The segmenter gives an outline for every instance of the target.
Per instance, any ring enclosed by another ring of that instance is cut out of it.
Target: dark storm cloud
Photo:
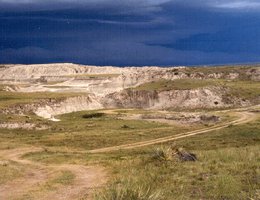
[[[66,0],[50,1],[36,0],[32,1],[26,0],[0,0],[0,63],[33,63],[56,62],[71,62],[102,65],[162,65],[211,64],[239,62],[254,62],[259,61],[260,39],[260,5],[257,1],[241,0],[226,1],[222,0],[217,1],[203,0],[115,0],[92,0],[84,1]]]

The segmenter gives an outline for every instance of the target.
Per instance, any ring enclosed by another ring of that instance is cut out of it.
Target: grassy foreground
[[[46,151],[31,153],[23,156],[28,159],[49,164],[55,164],[68,163],[90,165],[96,164],[105,166],[110,172],[110,179],[104,189],[96,191],[95,200],[144,200],[148,199],[152,200],[193,199],[228,199],[232,200],[257,199],[259,198],[260,164],[260,117],[258,113],[258,119],[250,123],[237,126],[231,126],[225,129],[212,132],[197,136],[176,141],[174,144],[177,147],[183,147],[187,150],[196,154],[199,160],[195,162],[181,162],[175,159],[167,159],[163,160],[154,158],[154,153],[159,149],[166,150],[173,144],[171,143],[130,150],[119,151],[101,154],[91,154],[72,150],[86,148],[86,143],[89,148],[97,148],[104,145],[99,144],[102,140],[107,141],[109,146],[126,141],[130,140],[133,133],[147,132],[151,129],[156,129],[156,133],[142,139],[147,139],[151,137],[156,137],[156,134],[164,134],[165,130],[169,129],[168,125],[156,124],[141,121],[123,120],[119,120],[112,116],[100,115],[90,112],[79,112],[61,116],[64,121],[56,123],[55,127],[61,125],[65,130],[69,129],[73,130],[70,134],[61,132],[38,134],[47,139],[38,139],[28,143],[40,146],[46,146]],[[97,131],[97,127],[100,127],[100,131],[105,134],[99,136],[100,140],[88,136],[88,131],[93,136],[92,128]],[[21,142],[31,140],[32,135],[23,133],[18,137]],[[121,127],[125,124],[134,129],[127,130]],[[68,119],[74,119],[75,123],[66,123]],[[86,125],[90,125],[89,129],[82,130]],[[106,136],[105,132],[109,130],[111,131]],[[83,135],[78,140],[76,139],[79,135]],[[93,124],[98,124],[98,126],[93,126]],[[105,138],[112,137],[108,140]],[[93,143],[89,147],[89,143]],[[179,131],[177,127],[174,128]]]
[[[109,187],[102,192],[97,194],[96,200],[115,199],[130,199],[126,196],[133,195],[133,199],[162,199],[166,200],[179,199],[214,199],[218,200],[225,199],[235,200],[240,199],[259,199],[260,193],[260,117],[258,120],[249,124],[241,125],[237,127],[232,127],[219,131],[177,141],[174,146],[184,147],[184,148],[197,154],[198,161],[194,162],[181,162],[177,160],[166,160],[154,159],[153,155],[156,147],[147,148],[140,150],[122,152],[121,156],[124,160],[113,163],[112,167],[115,177],[111,182]],[[165,151],[171,144],[166,144],[157,147]]]
[[[65,163],[87,165],[104,165],[111,175],[109,181],[103,189],[96,191],[95,200],[140,200],[205,199],[228,199],[233,200],[255,199],[259,199],[260,181],[260,116],[253,122],[216,131],[176,141],[174,145],[178,147],[183,147],[187,150],[196,154],[199,160],[195,162],[181,162],[176,159],[157,159],[153,156],[158,149],[166,153],[172,143],[141,148],[100,154],[91,154],[83,151],[79,152],[75,150],[90,149],[127,143],[175,134],[183,131],[183,127],[174,126],[137,120],[122,120],[117,117],[126,113],[143,113],[142,110],[120,110],[114,114],[100,114],[102,111],[72,113],[61,116],[62,122],[50,122],[40,119],[31,118],[31,120],[46,124],[52,128],[48,130],[37,131],[1,129],[0,134],[1,149],[16,148],[25,145],[30,145],[46,148],[43,151],[25,154],[24,158],[48,164],[58,164]],[[47,182],[47,183],[30,195],[34,196],[41,191],[55,190],[60,185],[73,184],[73,175],[69,172],[62,172]],[[24,167],[14,163],[0,165],[1,174],[0,179],[0,185],[9,180],[15,180],[23,175]],[[204,127],[203,125],[187,126],[186,131]]]

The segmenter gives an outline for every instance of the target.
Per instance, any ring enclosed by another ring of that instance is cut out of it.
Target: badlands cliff
[[[260,78],[260,68],[256,66],[254,67],[203,67],[199,68],[179,67],[126,67],[122,68],[109,66],[105,67],[89,66],[65,63],[65,64],[22,65],[0,65],[0,83],[5,86],[4,90],[11,92],[33,93],[38,92],[73,93],[79,93],[77,96],[63,99],[51,99],[25,105],[12,105],[13,107],[2,110],[2,112],[15,112],[20,113],[33,112],[41,117],[50,118],[60,114],[84,110],[90,110],[108,108],[131,108],[154,109],[173,109],[180,108],[184,109],[207,108],[224,108],[238,106],[245,106],[250,105],[259,100],[257,97],[253,99],[248,99],[234,95],[233,89],[229,87],[229,82],[244,81],[259,82]],[[156,88],[149,88],[150,82],[156,85],[157,81],[170,81],[170,87],[162,85]],[[195,87],[198,81],[193,84],[193,80],[198,80],[202,83]],[[148,88],[141,89],[145,83]],[[210,84],[203,84],[210,79]],[[186,86],[186,82],[191,83],[189,87]],[[185,80],[180,82],[177,80]]]

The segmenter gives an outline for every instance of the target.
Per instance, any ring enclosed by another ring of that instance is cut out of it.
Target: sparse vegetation
[[[87,94],[79,93],[62,93],[42,92],[38,92],[30,93],[28,96],[28,93],[13,92],[1,91],[0,89],[0,108],[2,108],[14,105],[25,104],[33,103],[38,102],[44,99],[58,99],[56,100],[63,99],[68,97],[72,97],[85,95]]]
[[[23,200],[32,199],[36,199],[40,196],[44,196],[50,192],[54,191],[60,188],[61,187],[71,186],[74,182],[75,176],[72,172],[68,171],[59,171],[57,172],[52,172],[47,181],[43,183],[38,185],[37,187],[31,188],[31,191],[27,193],[24,194],[21,199]]]
[[[8,182],[16,179],[24,175],[25,169],[25,167],[18,164],[14,162],[6,160],[0,158],[0,186]]]
[[[250,80],[250,75],[245,73],[246,70],[254,71],[255,70],[260,67],[258,66],[260,65],[254,65],[248,66],[250,65],[246,65],[236,66],[238,65],[233,66],[229,65],[230,66],[216,66],[206,67],[208,66],[200,67],[190,67],[182,69],[179,69],[178,72],[180,72],[184,73],[188,75],[189,74],[195,73],[207,75],[212,74],[223,74],[225,78],[225,76],[227,76],[232,73],[234,74],[238,74],[238,79],[241,80]]]
[[[250,100],[255,103],[259,103],[260,95],[260,89],[259,91],[260,85],[260,81],[231,81],[227,82],[223,81],[222,84],[223,85],[228,88],[230,89],[230,90],[229,94],[226,95],[231,96],[239,97],[245,100]]]
[[[63,171],[59,172],[60,175],[56,177],[46,184],[47,185],[49,186],[47,187],[54,187],[60,184],[63,185],[69,185],[73,184],[73,179],[74,181],[75,176],[72,172],[68,171]]]

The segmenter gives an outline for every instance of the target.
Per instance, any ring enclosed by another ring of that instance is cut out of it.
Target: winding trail
[[[48,165],[24,159],[22,156],[28,153],[43,151],[43,148],[29,147],[21,148],[7,150],[0,150],[0,157],[6,160],[13,161],[28,167],[25,176],[10,181],[0,187],[0,200],[4,199],[13,200],[24,199],[28,194],[33,195],[31,199],[44,200],[48,199],[63,200],[91,199],[92,190],[104,185],[107,179],[107,176],[104,168],[93,166],[74,165],[66,164],[56,165],[50,164]],[[145,141],[122,145],[85,151],[80,151],[83,153],[103,153],[120,150],[131,149],[167,142],[189,137],[225,128],[231,125],[237,125],[247,123],[255,119],[257,114],[243,110],[235,110],[235,112],[240,118],[235,120],[211,127],[193,131],[182,133],[176,135]],[[42,191],[38,188],[41,188],[56,174],[61,171],[70,171],[75,177],[72,184],[68,185],[62,185],[54,190],[46,190]],[[223,112],[230,112],[228,111],[220,111]]]
[[[240,118],[233,121],[229,122],[223,124],[208,128],[182,133],[173,136],[169,136],[151,140],[133,143],[129,144],[121,145],[110,147],[103,148],[91,150],[90,149],[89,153],[104,153],[113,151],[131,149],[157,144],[163,143],[176,140],[179,139],[193,136],[213,131],[222,129],[227,127],[231,125],[237,125],[246,123],[251,121],[255,119],[255,115],[254,113],[246,112],[236,112],[240,117]],[[229,112],[227,111],[221,111],[224,112]]]
[[[7,200],[24,199],[28,194],[32,195],[33,199],[41,200],[52,199],[59,200],[90,199],[93,189],[100,187],[106,182],[106,173],[104,169],[100,167],[94,166],[72,165],[68,164],[56,165],[47,165],[20,158],[24,155],[28,153],[43,151],[42,148],[29,147],[27,148],[20,148],[9,150],[4,150],[0,151],[0,156],[6,160],[13,161],[26,166],[28,169],[26,173],[23,177],[10,181],[0,187],[0,199]],[[56,174],[61,171],[69,171],[74,174],[75,177],[71,185],[61,186],[54,190],[38,192],[40,188]]]

